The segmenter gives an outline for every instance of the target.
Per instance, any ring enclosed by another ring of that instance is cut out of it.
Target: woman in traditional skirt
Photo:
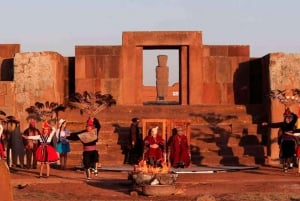
[[[56,146],[56,150],[59,154],[60,162],[60,168],[64,170],[65,168],[66,170],[67,162],[67,155],[69,151],[70,153],[70,144],[68,139],[67,138],[69,135],[70,137],[70,131],[66,128],[67,124],[66,120],[64,119],[60,119],[59,123],[59,127],[56,131],[57,142]]]
[[[45,166],[46,168],[46,178],[49,177],[50,171],[50,162],[55,162],[59,159],[57,154],[55,148],[50,145],[52,139],[55,134],[56,130],[53,126],[52,128],[47,121],[45,121],[42,128],[41,135],[31,136],[22,136],[26,139],[28,139],[39,140],[40,144],[36,152],[36,160],[41,163],[39,176],[37,177],[39,178],[43,176],[43,170]]]

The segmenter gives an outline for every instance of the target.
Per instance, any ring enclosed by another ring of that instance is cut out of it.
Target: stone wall
[[[151,96],[149,89],[147,92],[149,94],[145,97],[143,92],[145,88],[142,84],[143,71],[142,70],[143,60],[142,55],[143,49],[152,47],[152,49],[166,48],[169,46],[176,46],[180,51],[180,73],[179,97],[182,105],[191,104],[249,104],[249,65],[246,64],[250,59],[250,49],[248,45],[206,45],[202,46],[202,32],[124,32],[122,40],[123,42],[122,46],[76,46],[76,74],[75,72],[76,91],[81,92],[85,90],[92,91],[99,91],[112,94],[116,99],[118,104],[124,105],[141,105],[149,99],[147,97],[157,96],[155,90]],[[210,94],[205,92],[210,90]]]
[[[0,58],[10,58],[14,57],[15,54],[19,52],[20,52],[20,44],[0,44]]]
[[[121,72],[121,46],[75,46],[75,67],[76,65],[75,72],[75,92],[81,92],[85,91],[94,92],[99,91],[103,94],[107,93],[112,94],[119,104],[120,103],[119,99],[121,86],[120,85],[120,80],[122,76],[126,76],[127,72]]]
[[[16,53],[20,52],[20,44],[0,44],[0,80],[3,81],[13,81],[13,58]]]
[[[13,58],[16,53],[20,52],[20,45],[18,44],[0,44],[0,97],[0,110],[4,111],[7,115],[15,115],[16,113],[15,101],[16,97],[15,93],[16,89],[15,83],[13,81],[14,76],[13,73],[14,72],[13,67]]]
[[[32,52],[28,53],[17,53],[14,58],[14,81],[16,89],[15,92],[16,96],[15,103],[16,114],[14,115],[24,123],[27,116],[25,109],[30,106],[35,104],[36,100],[37,101],[45,103],[45,101],[61,103],[64,103],[65,99],[67,95],[65,91],[65,84],[66,86],[65,75],[67,66],[64,57],[59,54],[55,52]]]
[[[203,53],[203,89],[211,93],[206,93],[203,97],[203,104],[249,104],[249,66],[244,64],[249,61],[249,57],[250,53],[249,46],[225,46],[217,45],[213,46],[205,45]]]
[[[16,89],[15,84],[14,82],[6,81],[0,81],[0,109],[6,113],[8,115],[13,115],[13,117],[16,113],[16,109],[15,105],[16,101]]]

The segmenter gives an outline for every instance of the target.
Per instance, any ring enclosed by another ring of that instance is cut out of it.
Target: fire
[[[163,162],[162,165],[162,167],[155,167],[151,165],[148,165],[145,160],[142,160],[138,163],[139,164],[134,166],[134,172],[140,172],[145,174],[149,173],[156,174],[160,173],[161,174],[165,173],[169,173],[171,168],[170,167],[168,163],[167,162]]]

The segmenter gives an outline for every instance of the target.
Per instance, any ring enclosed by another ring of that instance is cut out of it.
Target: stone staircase
[[[266,156],[266,148],[262,143],[262,133],[259,133],[258,123],[261,117],[257,113],[247,114],[247,110],[246,106],[236,105],[219,105],[197,106],[164,105],[162,106],[150,105],[148,106],[113,106],[101,112],[97,117],[101,122],[102,127],[100,133],[100,139],[98,143],[98,147],[100,152],[100,161],[103,166],[119,166],[123,165],[124,155],[131,118],[135,117],[144,118],[154,118],[158,119],[163,118],[174,118],[178,119],[183,118],[189,118],[191,121],[191,128],[190,141],[192,162],[192,166],[211,166],[234,165],[249,165],[264,164]],[[75,131],[82,130],[85,126],[86,117],[80,115],[78,110],[71,110],[64,113],[62,117],[67,119],[69,123],[68,125],[71,131]],[[71,141],[71,151],[68,158],[68,167],[81,165],[82,144],[78,141]],[[261,110],[256,108],[257,112]]]

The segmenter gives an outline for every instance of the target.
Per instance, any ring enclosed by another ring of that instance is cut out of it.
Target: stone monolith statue
[[[156,68],[156,80],[157,96],[157,100],[160,101],[165,101],[167,100],[168,90],[169,80],[168,82],[169,76],[169,67],[167,66],[167,62],[168,56],[166,55],[159,55],[157,56],[158,60],[158,65]]]

